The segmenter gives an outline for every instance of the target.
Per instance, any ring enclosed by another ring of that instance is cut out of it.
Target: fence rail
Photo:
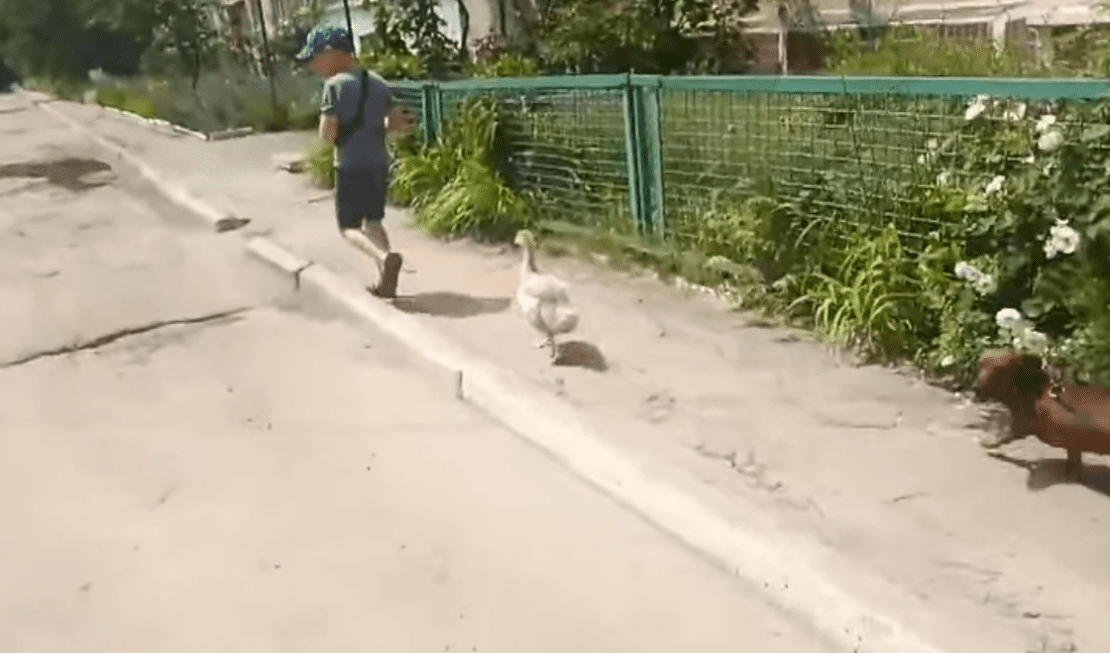
[[[1021,142],[995,153],[1016,165],[1028,165],[1037,143],[1036,119],[1050,109],[1063,127],[1090,114],[1060,108],[1110,98],[1110,79],[1042,80],[1016,79],[750,76],[680,77],[641,75],[600,75],[435,82],[395,82],[398,98],[420,119],[426,143],[434,143],[469,97],[497,98],[513,145],[508,156],[513,182],[541,197],[541,209],[558,220],[611,231],[675,238],[709,253],[735,249],[756,202],[786,205],[806,219],[805,234],[816,224],[830,238],[849,229],[894,226],[902,233],[919,239],[940,227],[946,217],[922,209],[922,196],[952,184],[989,186],[974,158],[984,133],[1005,123]],[[976,116],[971,108],[983,94],[992,98]]]

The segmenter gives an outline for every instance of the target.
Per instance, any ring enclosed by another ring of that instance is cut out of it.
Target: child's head
[[[332,26],[320,26],[313,29],[306,39],[306,44],[295,58],[297,62],[307,67],[315,73],[324,77],[330,77],[350,66],[353,60],[354,48],[348,31],[344,28]]]

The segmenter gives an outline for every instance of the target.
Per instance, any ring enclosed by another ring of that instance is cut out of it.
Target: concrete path
[[[240,239],[201,229],[175,215],[77,135],[0,97],[0,307],[0,631],[0,651],[17,653],[422,652],[709,652],[826,653],[824,644],[676,543],[562,471],[552,461],[453,398],[450,380],[431,375],[384,336],[331,315],[325,307],[300,304],[282,279],[244,258]]]
[[[552,367],[531,347],[532,333],[506,306],[516,279],[516,254],[511,249],[432,241],[405,226],[405,213],[391,210],[388,221],[407,260],[396,309],[410,313],[475,354],[526,377],[530,385],[560,399],[636,461],[738,523],[791,534],[826,548],[829,573],[950,651],[1064,653],[1110,651],[1110,631],[1103,617],[1110,608],[1110,538],[1103,527],[1110,519],[1110,470],[1098,456],[1089,456],[1086,486],[1062,484],[1060,454],[1029,441],[1007,449],[1010,463],[986,457],[975,440],[985,435],[979,409],[905,374],[844,364],[801,335],[768,327],[753,316],[726,310],[720,303],[663,286],[648,277],[605,270],[573,260],[544,258],[540,263],[570,280],[584,319],[577,337],[585,351],[597,351],[605,364]],[[274,154],[308,146],[311,134],[278,134],[214,143],[162,136],[93,107],[59,103],[63,110],[177,179],[215,205],[252,219],[247,231],[266,234],[306,258],[365,284],[374,280],[366,263],[335,235],[330,194],[269,165]]]

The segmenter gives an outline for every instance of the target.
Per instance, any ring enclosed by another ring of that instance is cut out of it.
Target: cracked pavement
[[[0,618],[0,652],[160,653],[309,651],[704,652],[824,653],[826,646],[751,593],[454,398],[451,380],[431,375],[380,335],[292,294],[291,283],[246,259],[236,234],[215,234],[175,213],[85,141],[36,110],[21,110],[18,99],[0,94],[0,306]]]

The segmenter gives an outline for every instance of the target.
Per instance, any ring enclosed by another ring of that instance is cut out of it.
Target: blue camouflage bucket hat
[[[295,57],[296,62],[303,65],[317,55],[330,48],[354,55],[355,50],[348,30],[344,27],[328,25],[321,25],[313,29],[308,35],[304,46]]]

